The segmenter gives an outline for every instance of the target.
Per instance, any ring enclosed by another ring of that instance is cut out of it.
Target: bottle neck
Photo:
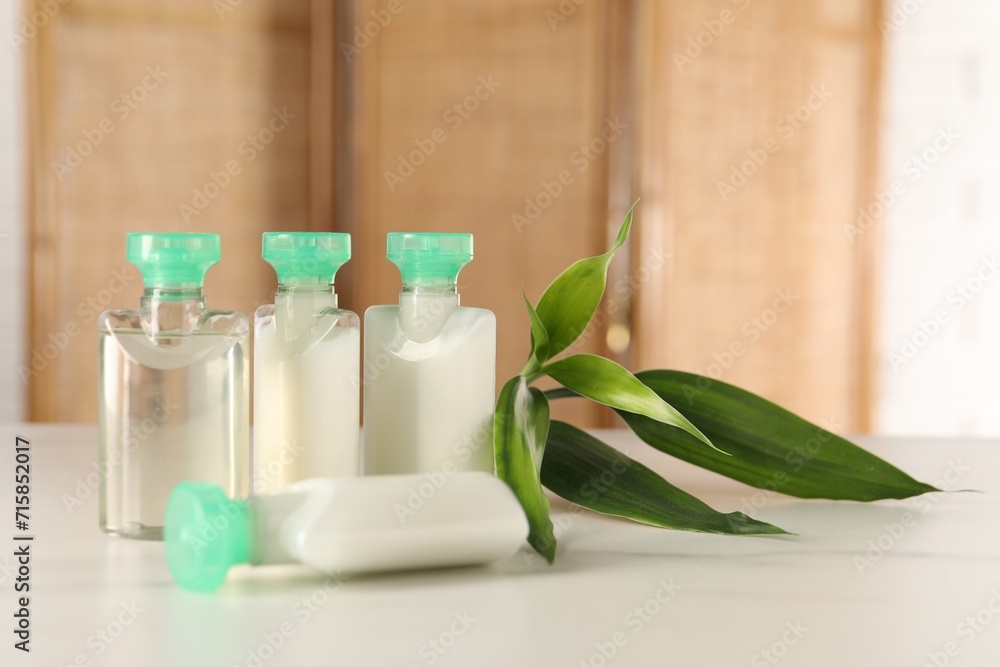
[[[460,298],[456,284],[416,285],[404,285],[399,300],[399,317],[401,329],[411,341],[422,343],[428,342],[436,337],[453,311],[460,306]]]
[[[296,492],[286,491],[282,493],[253,495],[247,503],[251,510],[253,525],[253,552],[249,562],[255,565],[272,565],[293,563],[298,560],[297,555],[289,551],[283,538],[283,530],[290,515],[303,506],[309,498],[308,488]]]
[[[452,283],[432,284],[404,284],[403,285],[401,296],[409,294],[442,296],[451,295],[458,295],[457,284]]]
[[[279,284],[277,294],[289,294],[293,295],[304,294],[315,295],[336,294],[334,283],[318,283],[316,284]]]
[[[145,287],[142,299],[142,304],[147,304],[155,302],[182,302],[199,303],[204,304],[205,299],[203,287],[198,285],[179,285],[177,286],[165,286]]]
[[[324,309],[338,307],[338,298],[333,283],[329,284],[279,284],[275,297],[275,306],[280,305],[287,309],[297,311],[301,315],[309,316]]]
[[[173,331],[184,332],[196,329],[202,315],[206,310],[204,291],[201,285],[179,285],[175,286],[166,286],[146,287],[141,300],[141,307],[148,315],[148,332],[153,335],[163,331]]]

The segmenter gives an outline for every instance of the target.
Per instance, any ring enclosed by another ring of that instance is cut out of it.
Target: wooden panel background
[[[558,271],[578,258],[600,252],[635,194],[642,196],[633,243],[614,266],[610,293],[620,311],[604,316],[578,349],[605,353],[610,342],[619,359],[633,367],[676,367],[717,375],[842,429],[865,429],[870,425],[872,320],[877,233],[850,242],[842,229],[874,189],[881,0],[813,0],[802,3],[658,0],[561,4],[539,0],[400,2],[351,2],[248,0],[227,5],[190,0],[152,6],[120,0],[80,0],[67,4],[29,46],[31,74],[31,349],[41,351],[70,326],[79,332],[30,380],[30,416],[35,420],[94,421],[95,310],[133,306],[139,301],[139,279],[112,295],[114,271],[123,270],[125,232],[135,230],[209,230],[223,234],[223,262],[208,275],[210,304],[249,312],[272,297],[274,275],[259,258],[259,233],[268,229],[335,229],[354,233],[354,259],[337,277],[343,305],[357,311],[397,299],[399,274],[384,258],[385,232],[396,230],[473,231],[478,257],[461,275],[464,304],[493,309],[499,317],[498,380],[517,372],[528,350],[528,324],[519,293],[521,286],[534,301]],[[178,209],[232,159],[243,169],[188,225]],[[51,166],[107,117],[115,127],[70,174],[57,175]],[[265,127],[276,107],[297,116],[252,162],[238,149],[247,136]],[[719,183],[771,138],[778,146],[737,191],[720,196]],[[123,118],[111,106],[158,65],[168,76]],[[807,101],[814,86],[833,93],[786,137],[777,124]],[[581,402],[561,402],[556,413],[585,425],[610,424],[608,414]],[[591,159],[580,160],[581,151],[618,117],[625,126]],[[435,150],[392,184],[385,177],[430,140]],[[776,291],[791,289],[798,297],[790,309],[769,321]],[[563,170],[573,179],[553,198],[544,190]],[[481,99],[472,98],[484,80],[499,83]]]
[[[872,328],[875,234],[852,242],[843,230],[874,191],[880,35],[876,26],[881,6],[876,0],[763,3],[723,0],[700,2],[643,0],[640,11],[639,166],[643,199],[633,263],[649,248],[661,247],[671,256],[666,270],[642,287],[635,302],[634,363],[640,367],[673,367],[711,375],[758,392],[809,417],[842,430],[869,429],[871,418]],[[773,149],[761,165],[748,164],[746,182],[723,194],[718,186],[755,153],[759,159],[767,141]],[[784,314],[771,309],[782,290],[790,290],[796,299]],[[801,110],[817,89],[831,93],[815,110]],[[783,118],[798,111],[804,119],[796,124]]]
[[[111,307],[136,307],[141,293],[141,278],[124,260],[126,231],[200,231],[221,233],[223,261],[208,273],[206,290],[210,307],[252,312],[260,304],[271,300],[274,274],[260,259],[260,233],[266,230],[310,227],[310,4],[308,0],[217,3],[189,0],[166,3],[139,3],[122,0],[76,0],[65,5],[30,44],[32,189],[31,200],[31,351],[52,352],[51,338],[76,331],[53,361],[36,365],[28,386],[32,420],[93,422],[96,417],[96,312]],[[179,205],[193,203],[195,187],[203,190],[230,160],[241,168],[198,215],[185,220]],[[276,108],[296,115],[260,152],[239,151],[247,137],[266,127]],[[67,148],[95,138],[103,118],[114,126],[70,173],[56,174],[52,162],[66,163]],[[166,73],[160,82],[132,98],[130,91],[143,83],[147,67]],[[122,291],[114,280],[116,270],[132,276]],[[132,100],[125,116],[123,93]],[[217,12],[217,6],[228,6],[233,11]]]
[[[615,7],[599,2],[583,4],[559,22],[551,24],[545,13],[556,5],[536,0],[439,1],[401,4],[402,10],[351,58],[354,99],[353,154],[355,158],[352,230],[356,255],[384,259],[386,231],[474,231],[477,257],[460,275],[463,304],[492,309],[498,318],[498,384],[521,369],[528,351],[528,322],[521,296],[521,286],[534,301],[558,272],[575,260],[602,252],[607,241],[607,149],[585,164],[573,165],[573,154],[601,133],[606,119],[608,20]],[[353,302],[360,310],[371,304],[395,302],[401,285],[397,270],[387,260],[356,264]],[[525,199],[545,194],[542,181],[554,181],[564,169],[574,179],[555,197],[526,225],[516,226],[511,215],[527,216]],[[387,181],[386,171],[408,174],[398,166],[437,130],[442,132],[432,153],[401,183]],[[554,407],[555,414],[586,425],[599,424],[600,412],[588,403],[564,401]],[[356,1],[353,21],[340,37],[348,41],[386,5],[382,1]],[[449,109],[474,94],[482,79],[500,83],[484,100],[468,102],[468,118],[449,116]],[[601,351],[604,345],[602,326],[588,335],[578,350]]]

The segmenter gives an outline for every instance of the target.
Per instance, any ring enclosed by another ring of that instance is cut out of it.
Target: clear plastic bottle
[[[303,563],[331,575],[394,570],[484,564],[508,557],[519,550],[528,535],[528,522],[515,495],[504,482],[486,473],[457,473],[426,498],[415,494],[427,481],[425,475],[401,475],[300,481],[274,494],[256,495],[245,501],[227,499],[221,489],[207,484],[179,484],[168,504],[165,530],[167,559],[174,579],[183,588],[209,592],[221,585],[230,567],[237,564],[268,565]]]
[[[387,240],[387,256],[399,269],[404,283],[398,305],[372,306],[365,314],[365,353],[364,474],[445,473],[474,470],[493,473],[492,423],[495,395],[496,322],[492,311],[461,306],[456,284],[459,272],[473,257],[473,240],[470,234],[390,233]]]
[[[99,318],[99,465],[103,475],[100,489],[99,522],[102,532],[137,539],[162,539],[162,528],[167,498],[176,484],[190,480],[218,484],[232,498],[247,494],[249,469],[247,356],[249,327],[247,316],[239,312],[207,310],[203,289],[204,274],[220,259],[220,236],[212,234],[128,234],[126,258],[142,272],[145,288],[139,309],[106,311]]]
[[[261,255],[277,272],[279,285],[274,304],[262,306],[255,312],[254,379],[253,493],[267,493],[304,478],[355,476],[359,474],[360,366],[360,321],[356,313],[338,308],[338,299],[333,286],[336,271],[351,258],[350,235],[334,233],[264,233]]]

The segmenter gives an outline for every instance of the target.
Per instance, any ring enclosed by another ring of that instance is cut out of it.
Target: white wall
[[[888,7],[890,23],[885,26],[887,53],[887,82],[884,121],[883,179],[886,189],[895,181],[898,189],[880,222],[885,247],[881,320],[878,431],[895,434],[998,436],[1000,428],[1000,266],[992,262],[1000,259],[1000,90],[1000,3],[995,0],[891,0]]]
[[[23,360],[27,319],[25,308],[26,276],[24,221],[24,153],[23,104],[24,100],[23,61],[25,48],[15,49],[7,35],[20,33],[20,10],[23,2],[0,2],[0,138],[0,423],[21,420],[25,417],[25,388],[17,374],[17,366]]]

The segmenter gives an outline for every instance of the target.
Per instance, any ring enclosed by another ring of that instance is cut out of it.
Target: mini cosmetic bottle
[[[99,318],[99,463],[102,474],[99,508],[100,529],[106,533],[129,538],[161,539],[165,507],[171,490],[181,482],[203,482],[217,485],[230,497],[244,496],[248,489],[249,464],[248,421],[248,319],[242,312],[208,310],[203,289],[204,274],[220,259],[220,237],[213,234],[142,234],[127,236],[127,259],[141,270],[145,287],[139,309],[105,311]]]
[[[427,481],[424,475],[409,475],[303,480],[272,494],[257,494],[246,500],[229,500],[221,489],[209,484],[180,484],[168,502],[165,528],[167,560],[176,583],[185,588],[209,592],[221,585],[230,567],[237,564],[268,565],[303,563],[331,576],[394,570],[485,564],[511,556],[524,544],[529,529],[525,514],[510,487],[496,477],[481,473],[455,473],[428,498],[421,498],[421,505],[412,510],[412,498]]]
[[[443,473],[447,475],[457,471],[493,472],[492,421],[495,396],[496,319],[492,311],[461,306],[457,286],[458,273],[473,257],[473,240],[471,234],[390,233],[387,240],[387,257],[399,268],[403,284],[398,305],[372,306],[365,314],[365,351],[364,474]]]
[[[274,304],[260,307],[255,314],[254,368],[253,493],[267,493],[304,478],[355,476],[359,475],[360,367],[360,320],[355,313],[339,308],[333,283],[336,271],[351,258],[350,235],[339,233],[264,233],[262,256],[277,272],[278,286]]]

